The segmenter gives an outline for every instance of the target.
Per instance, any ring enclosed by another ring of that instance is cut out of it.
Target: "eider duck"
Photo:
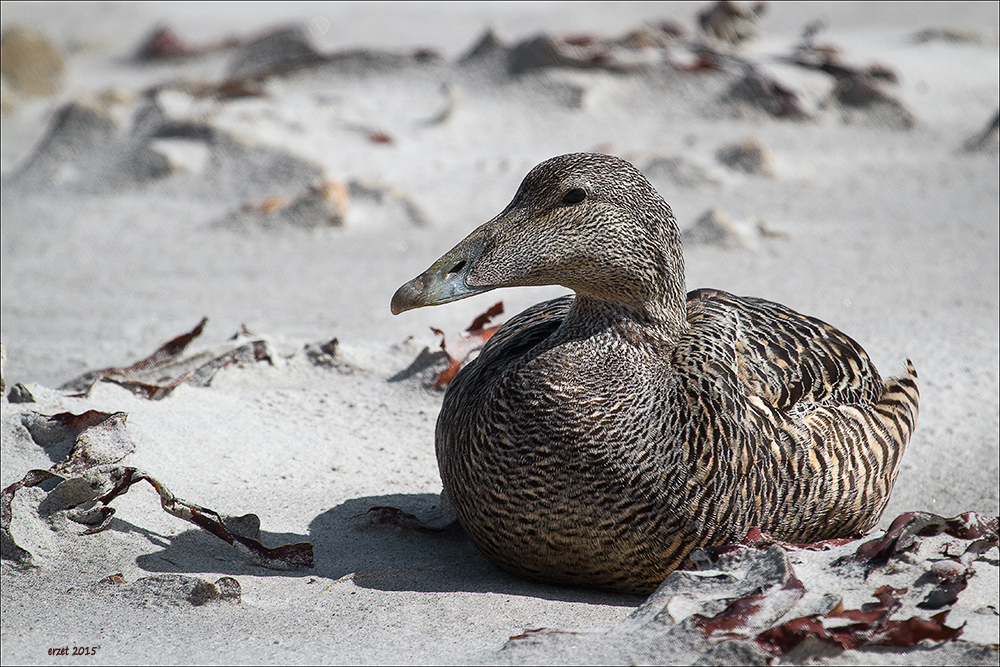
[[[449,302],[500,287],[561,284],[576,293],[533,306],[508,321],[449,385],[436,426],[436,452],[444,489],[470,539],[496,566],[531,580],[641,594],[650,593],[699,546],[738,542],[754,527],[780,540],[800,543],[853,535],[873,527],[885,506],[918,414],[918,376],[908,360],[906,374],[884,382],[861,346],[832,326],[769,301],[708,289],[686,292],[679,228],[670,208],[639,171],[620,157],[575,153],[549,159],[529,171],[509,205],[392,296],[392,313]]]

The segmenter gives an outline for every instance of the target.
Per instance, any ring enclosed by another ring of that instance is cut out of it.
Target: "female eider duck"
[[[624,160],[607,155],[570,154],[548,160],[529,171],[509,206],[393,295],[392,312],[449,302],[504,286],[563,285],[576,293],[533,306],[507,322],[449,385],[436,426],[436,452],[444,488],[468,536],[494,564],[517,575],[538,581],[644,594],[650,592],[699,546],[738,542],[753,527],[784,541],[807,542],[851,535],[873,527],[885,507],[918,413],[917,375],[909,361],[905,375],[884,382],[860,345],[833,327],[772,302],[708,289],[686,293],[679,228],[670,208],[638,170]]]

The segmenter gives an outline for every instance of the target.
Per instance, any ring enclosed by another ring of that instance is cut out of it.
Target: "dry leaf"
[[[181,355],[193,339],[201,335],[208,318],[203,318],[194,329],[169,341],[150,355],[127,367],[111,367],[88,372],[62,385],[59,390],[76,392],[77,396],[86,396],[97,382],[104,381],[114,383],[150,400],[157,400],[166,396],[182,383],[188,383],[197,386],[208,386],[218,371],[235,363],[248,363],[272,360],[263,339],[244,341],[238,335],[221,350],[201,352],[182,360]]]
[[[471,354],[482,347],[501,326],[485,327],[493,318],[503,313],[503,302],[497,302],[485,312],[476,317],[468,329],[459,337],[448,341],[443,331],[432,327],[432,331],[441,338],[441,348],[447,356],[449,364],[438,376],[433,385],[433,389],[441,389],[447,386],[453,379]]]

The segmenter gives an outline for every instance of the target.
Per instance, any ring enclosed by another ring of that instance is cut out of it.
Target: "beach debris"
[[[737,46],[758,36],[758,19],[766,10],[766,2],[756,2],[748,6],[744,3],[734,2],[727,0],[720,0],[707,9],[700,11],[697,16],[698,24],[703,33],[731,46]]]
[[[393,138],[385,131],[374,129],[367,133],[368,138],[372,143],[390,145],[394,143]]]
[[[504,312],[503,301],[496,303],[475,318],[468,328],[459,336],[449,338],[442,330],[431,327],[432,332],[440,338],[440,350],[432,351],[425,346],[407,368],[389,378],[387,382],[398,382],[417,375],[430,368],[434,368],[436,372],[431,388],[438,390],[445,388],[454,378],[458,372],[470,359],[473,353],[480,349],[500,327],[500,325],[486,326],[495,318]]]
[[[692,555],[692,560],[699,569],[711,569],[712,565],[721,556],[748,547],[760,549],[766,549],[776,544],[786,550],[806,550],[825,551],[851,543],[863,536],[858,534],[848,538],[833,538],[811,543],[793,543],[779,540],[761,531],[757,527],[753,527],[739,543],[724,545],[710,545],[695,551]]]
[[[358,123],[349,123],[344,125],[345,129],[364,135],[370,142],[376,144],[391,145],[395,143],[393,137],[386,131],[378,128]]]
[[[110,382],[123,387],[142,397],[152,400],[158,400],[167,396],[178,386],[185,383],[200,387],[208,387],[219,370],[234,364],[251,364],[262,361],[271,362],[271,355],[265,340],[258,338],[247,339],[239,336],[221,346],[186,357],[181,356],[191,341],[201,335],[208,320],[204,318],[190,331],[173,338],[148,356],[126,367],[111,367],[89,371],[63,384],[59,389],[80,396],[87,396],[97,382]]]
[[[756,115],[762,112],[777,118],[797,120],[805,120],[811,118],[804,109],[797,92],[771,75],[764,72],[759,66],[747,62],[743,64],[742,74],[721,96],[720,101],[741,115]]]
[[[322,343],[309,343],[304,346],[304,352],[306,356],[313,365],[330,368],[337,365],[337,356],[339,345],[339,341],[336,337]]]
[[[767,553],[773,553],[772,563],[780,561],[781,567],[777,568],[767,587],[731,601],[721,612],[710,617],[698,613],[690,616],[691,622],[708,636],[719,635],[731,638],[753,635],[769,627],[788,612],[803,596],[805,592],[804,586],[794,573],[786,552],[779,547],[771,547]]]
[[[916,605],[919,609],[931,609],[935,610],[951,606],[957,602],[959,595],[968,585],[968,579],[975,574],[975,570],[955,561],[940,561],[933,563],[927,575],[937,585],[927,595],[924,600]]]
[[[123,412],[109,413],[93,410],[89,410],[81,414],[59,413],[48,417],[37,415],[23,423],[32,437],[43,449],[57,453],[68,449],[68,454],[47,470],[30,470],[18,481],[5,488],[0,499],[0,535],[3,557],[21,564],[30,565],[32,561],[31,554],[16,544],[11,533],[12,505],[15,493],[22,488],[33,487],[52,479],[66,480],[73,478],[78,481],[57,486],[50,492],[55,499],[48,504],[60,508],[77,505],[95,499],[101,490],[101,481],[92,478],[84,479],[80,476],[92,469],[104,470],[120,461],[136,449],[125,427],[127,415]]]
[[[702,42],[690,42],[686,44],[689,57],[670,56],[669,63],[674,70],[691,74],[710,72],[724,71],[737,65],[742,67],[744,61],[735,58],[730,54],[724,54]]]
[[[786,655],[810,637],[831,642],[846,650],[857,649],[866,646],[885,646],[908,648],[924,642],[940,643],[958,638],[962,633],[962,627],[952,628],[945,624],[948,610],[927,619],[914,616],[904,620],[889,620],[890,616],[902,607],[898,594],[905,593],[906,589],[899,590],[883,585],[872,594],[879,602],[866,604],[856,610],[844,610],[842,603],[829,613],[798,617],[760,633],[753,638],[754,643],[767,652],[776,656]]]
[[[16,383],[10,390],[7,396],[7,400],[11,403],[30,403],[35,401],[34,397],[29,389],[23,383]]]
[[[311,229],[378,224],[397,224],[401,222],[422,226],[430,224],[421,206],[403,190],[377,180],[361,178],[345,182],[329,179],[318,180],[301,192],[291,197],[273,197],[244,204],[214,222],[213,226],[237,231],[255,228],[274,231],[288,228]]]
[[[405,54],[365,49],[346,50],[330,53],[322,53],[312,44],[311,35],[317,32],[302,25],[282,25],[245,37],[230,37],[198,46],[185,43],[171,27],[158,27],[149,34],[135,52],[134,59],[138,62],[157,62],[192,58],[229,50],[235,51],[230,61],[224,81],[259,82],[271,77],[290,74],[302,69],[329,64],[344,70],[395,67],[440,60],[440,55],[430,48],[419,48]]]
[[[503,301],[496,303],[488,309],[476,317],[470,326],[459,337],[448,340],[444,332],[432,327],[432,331],[441,338],[440,346],[447,356],[449,366],[441,371],[434,382],[433,388],[439,390],[444,388],[450,383],[461,368],[469,359],[471,354],[481,348],[502,325],[487,326],[491,320],[504,312]]]
[[[719,208],[711,208],[702,214],[696,221],[694,225],[683,232],[682,237],[685,244],[702,245],[713,245],[725,247],[739,247],[743,245],[742,234],[734,225],[731,218]]]
[[[895,129],[911,129],[916,126],[916,118],[900,101],[886,91],[878,80],[866,71],[851,70],[837,75],[837,81],[831,94],[823,106],[834,106],[840,109],[842,118],[846,122],[863,121]]]
[[[587,66],[589,62],[584,53],[575,53],[571,51],[569,45],[562,44],[557,38],[547,35],[539,35],[516,44],[509,52],[507,60],[508,71],[512,74],[519,74],[533,70],[559,66]]]
[[[267,549],[259,540],[260,518],[252,514],[236,517],[224,517],[215,511],[178,498],[161,482],[142,470],[119,463],[136,449],[126,427],[127,414],[123,412],[109,413],[91,410],[81,414],[61,413],[48,417],[38,416],[36,421],[25,424],[32,437],[44,449],[52,450],[60,446],[59,438],[69,433],[73,444],[67,456],[47,470],[31,469],[21,479],[5,488],[0,503],[0,534],[3,558],[25,565],[32,565],[31,553],[16,544],[11,532],[13,498],[19,489],[37,486],[49,480],[59,481],[39,505],[38,514],[48,516],[62,513],[72,521],[89,527],[82,534],[95,534],[108,528],[116,510],[109,504],[138,482],[147,481],[160,496],[161,506],[167,513],[192,523],[232,545],[239,553],[263,566],[273,569],[294,569],[313,566],[312,545],[304,542]]]
[[[885,64],[877,63],[860,66],[847,62],[841,49],[833,45],[816,43],[816,35],[826,27],[820,20],[806,26],[800,41],[791,54],[783,60],[806,68],[824,72],[834,78],[835,84],[828,98],[820,105],[824,108],[832,107],[841,109],[843,122],[867,122],[896,129],[912,129],[916,124],[916,119],[903,103],[886,90],[886,85],[898,84],[899,76],[893,68]]]
[[[523,41],[514,46],[508,54],[508,72],[516,75],[535,70],[553,67],[563,67],[583,69],[601,69],[618,73],[639,71],[648,67],[652,61],[642,55],[642,50],[622,48],[615,42],[584,35],[560,37],[543,34]]]
[[[429,533],[440,533],[458,526],[458,519],[446,493],[442,491],[436,504],[422,509],[419,514],[410,513],[396,507],[388,506],[371,506],[364,516],[365,521],[370,525],[385,525],[394,526],[403,530],[416,530]]]
[[[489,26],[481,35],[475,43],[464,55],[460,57],[458,62],[462,64],[475,62],[501,54],[506,53],[509,49],[492,26]]]
[[[5,188],[13,186],[25,197],[39,197],[51,194],[53,187],[79,192],[102,193],[130,190],[157,181],[187,178],[186,191],[208,199],[229,201],[264,191],[283,193],[323,178],[323,169],[316,164],[282,149],[247,140],[198,120],[187,120],[183,113],[168,110],[171,97],[181,97],[190,104],[190,96],[159,89],[142,98],[144,102],[136,106],[129,126],[123,130],[114,116],[102,105],[84,99],[69,103],[55,113],[44,136],[21,165],[4,181]]]
[[[995,631],[987,620],[973,628],[975,615],[996,613],[993,607],[955,609],[956,603],[975,576],[996,578],[997,560],[985,554],[996,547],[997,519],[969,513],[950,519],[923,513],[910,513],[898,519],[882,537],[864,542],[859,538],[828,540],[812,546],[780,542],[755,529],[741,543],[697,550],[691,555],[699,570],[676,570],[633,612],[609,630],[593,632],[538,628],[513,636],[502,650],[512,662],[547,662],[546,658],[565,654],[568,645],[591,662],[609,664],[734,664],[808,663],[855,650],[877,650],[882,657],[935,647],[935,663],[995,664]],[[908,544],[904,551],[894,551],[875,572],[867,572],[854,561],[848,567],[837,562],[856,553],[883,553],[887,544]],[[947,557],[948,549],[957,549],[960,555]],[[960,618],[950,623],[949,614]]]
[[[732,169],[755,175],[773,177],[774,173],[770,151],[756,139],[750,138],[741,142],[721,147],[716,153],[717,160],[722,164]]]
[[[642,71],[667,60],[667,50],[687,34],[683,28],[671,21],[661,21],[640,25],[615,38],[589,33],[555,35],[542,33],[511,46],[504,43],[493,28],[488,28],[459,60],[460,64],[487,62],[504,62],[508,73],[517,75],[532,71],[556,67],[603,70],[618,73]]]
[[[658,156],[647,159],[640,170],[650,179],[666,179],[676,185],[686,187],[696,187],[704,184],[719,182],[703,166],[682,156]]]
[[[153,62],[192,58],[238,47],[245,41],[237,37],[231,37],[218,41],[198,46],[191,45],[182,40],[175,30],[169,26],[163,25],[154,28],[143,40],[135,52],[133,59],[138,62]]]
[[[996,153],[1000,147],[1000,110],[998,110],[982,131],[972,136],[964,143],[963,148],[966,152],[989,152]]]
[[[861,565],[866,573],[884,565],[898,553],[905,552],[917,544],[920,538],[944,534],[964,540],[974,540],[962,555],[971,554],[975,556],[997,546],[1000,521],[994,517],[987,517],[970,511],[949,519],[925,512],[908,512],[896,518],[881,538],[862,543],[854,554],[838,560],[835,565],[853,563]]]
[[[62,79],[65,67],[64,57],[58,47],[39,31],[25,26],[16,25],[6,28],[0,38],[0,72],[11,92],[23,96],[47,96],[58,92],[62,86]]]
[[[424,347],[413,361],[406,368],[387,379],[388,382],[397,382],[408,379],[431,367],[439,367],[445,365],[448,360],[447,354],[442,350],[431,351],[429,347]]]
[[[185,44],[172,28],[164,26],[158,26],[147,35],[136,51],[134,58],[137,62],[147,61],[164,60],[197,55],[197,50]]]
[[[213,583],[195,576],[176,574],[163,574],[140,578],[129,584],[120,572],[104,578],[92,586],[92,591],[97,594],[109,595],[139,607],[174,606],[186,604],[193,606],[200,606],[210,602],[228,602],[237,603],[241,601],[241,586],[235,578],[226,576],[218,579]]]
[[[685,245],[707,245],[725,248],[752,248],[758,246],[763,240],[788,237],[785,232],[772,229],[764,221],[757,219],[736,222],[719,208],[714,207],[704,212],[692,226],[682,231],[682,240]]]
[[[664,21],[657,24],[648,24],[639,26],[628,31],[624,36],[617,40],[619,44],[631,50],[664,49],[673,45],[677,39],[683,36],[686,32],[679,25],[668,21]]]
[[[86,515],[80,514],[72,519],[80,523],[93,525],[84,534],[92,534],[105,530],[110,523],[115,510],[108,505],[117,497],[127,492],[132,485],[142,481],[148,482],[160,496],[161,506],[166,512],[176,517],[190,522],[232,545],[242,555],[269,569],[290,570],[314,566],[312,543],[306,542],[284,545],[274,548],[265,547],[259,540],[259,518],[253,514],[230,518],[224,517],[214,510],[199,506],[174,496],[167,487],[144,471],[136,468],[119,466],[106,471],[106,477],[113,485],[110,491],[96,500],[91,507],[86,508]]]
[[[13,180],[33,181],[64,182],[71,180],[75,172],[82,171],[82,165],[77,167],[84,156],[93,156],[116,138],[119,130],[117,123],[106,110],[85,100],[64,104],[55,113],[44,136],[31,154],[13,175]]]
[[[883,585],[872,594],[879,602],[862,605],[861,609],[846,611],[841,601],[826,612],[799,616],[756,635],[753,640],[760,648],[773,655],[785,655],[809,637],[825,640],[847,649],[878,645],[908,648],[925,641],[942,642],[957,638],[963,631],[962,627],[949,627],[945,623],[949,609],[928,618],[914,617],[892,621],[891,616],[904,607],[900,597],[909,590]],[[913,552],[921,539],[943,534],[971,542],[962,554],[950,560],[933,560],[928,570],[914,582],[914,588],[929,581],[938,584],[914,608],[937,610],[953,606],[975,571],[961,560],[974,558],[997,546],[998,519],[969,512],[950,519],[922,512],[911,512],[899,516],[880,538],[862,543],[853,554],[833,559],[830,566],[836,569],[848,564],[860,564],[865,580],[874,571],[905,552]],[[748,617],[766,606],[760,594],[732,601],[723,613],[709,619],[701,619],[699,624],[709,634],[729,628],[751,626]],[[742,548],[765,548],[778,544],[787,552],[814,546],[775,542],[760,533],[751,532],[741,545],[710,548],[695,560],[701,560],[709,553],[707,560],[713,565],[719,554],[730,554]],[[823,547],[827,550],[848,545],[857,540],[827,540]],[[772,606],[776,603],[772,597],[764,596]]]
[[[873,63],[863,66],[852,65],[846,61],[843,50],[834,44],[816,42],[816,36],[827,27],[823,21],[819,20],[805,25],[800,41],[794,48],[790,56],[782,58],[782,60],[805,68],[824,72],[838,79],[843,77],[866,74],[883,83],[899,84],[899,74],[887,64]]]
[[[349,190],[347,185],[339,181],[325,180],[311,185],[303,192],[292,198],[272,197],[257,203],[248,203],[217,221],[215,226],[231,229],[239,229],[254,227],[271,230],[291,227],[305,229],[313,229],[331,227],[339,227],[344,224],[349,204]]]
[[[321,63],[326,59],[312,44],[309,33],[303,26],[288,26],[270,30],[247,41],[235,55],[228,69],[228,79],[261,79]]]
[[[268,97],[267,90],[261,81],[253,78],[230,77],[217,81],[210,81],[187,78],[167,81],[153,86],[142,91],[142,95],[147,98],[157,96],[165,91],[180,92],[189,96],[193,99],[212,99],[223,102],[235,99]]]

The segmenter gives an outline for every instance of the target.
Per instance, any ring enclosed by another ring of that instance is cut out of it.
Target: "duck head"
[[[392,297],[391,310],[395,315],[414,308],[446,303],[501,287],[561,285],[575,291],[579,299],[632,310],[643,319],[656,320],[683,318],[685,305],[684,270],[678,227],[669,206],[635,167],[621,158],[600,154],[576,153],[552,158],[536,166],[527,174],[510,204],[497,216],[478,228],[419,276],[400,287]]]

